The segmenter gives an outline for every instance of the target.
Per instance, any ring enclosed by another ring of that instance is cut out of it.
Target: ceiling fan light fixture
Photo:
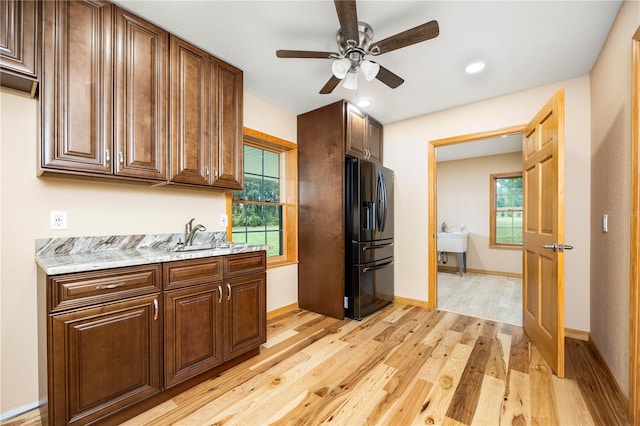
[[[351,61],[346,58],[341,58],[343,59],[338,59],[333,62],[332,67],[332,72],[335,77],[341,79],[345,78],[351,68]]]
[[[374,79],[377,75],[380,69],[380,65],[371,61],[365,60],[360,64],[360,68],[366,80],[366,81],[370,81]]]
[[[342,86],[346,89],[353,90],[357,90],[357,75],[355,71],[355,70],[351,72],[348,72],[345,78],[344,78]]]

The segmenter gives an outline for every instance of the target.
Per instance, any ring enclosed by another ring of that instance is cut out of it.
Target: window
[[[268,266],[275,266],[297,262],[297,145],[250,129],[244,128],[243,190],[235,192],[227,196],[227,209],[231,217],[229,233],[231,242],[265,244],[272,246],[267,252]]]
[[[522,228],[523,218],[522,172],[513,172],[515,173],[494,174],[490,176],[491,211],[490,216],[490,246],[495,247],[521,247],[522,243],[523,227]]]

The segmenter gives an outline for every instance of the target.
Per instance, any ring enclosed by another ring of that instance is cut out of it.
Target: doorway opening
[[[498,237],[498,243],[496,248],[495,221],[490,221],[491,214],[499,216],[498,225],[521,218],[521,213],[510,211],[498,211],[489,207],[496,202],[489,194],[492,182],[488,176],[500,176],[505,172],[522,172],[522,147],[524,126],[514,126],[493,131],[477,133],[431,141],[428,146],[429,190],[429,307],[442,309],[503,322],[518,323],[494,315],[491,311],[502,310],[499,306],[481,306],[487,295],[473,292],[499,285],[519,287],[519,304],[509,316],[522,319],[522,254],[519,243],[502,245],[504,237]],[[458,263],[462,256],[438,251],[438,232],[442,232],[443,227],[446,231],[467,232],[466,269]],[[465,303],[452,303],[457,297]],[[515,139],[518,146],[516,154],[513,146]],[[486,307],[485,314],[478,313]],[[442,296],[439,301],[439,287]]]

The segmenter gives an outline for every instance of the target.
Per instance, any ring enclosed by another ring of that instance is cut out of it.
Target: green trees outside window
[[[520,173],[491,175],[492,186],[491,187],[491,204],[492,208],[491,217],[491,244],[495,246],[503,245],[518,246],[522,246],[523,236],[523,207],[522,174]]]

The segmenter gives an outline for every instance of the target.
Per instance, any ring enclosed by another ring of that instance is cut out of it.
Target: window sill
[[[497,249],[516,250],[522,250],[523,246],[521,245],[516,245],[496,244],[491,244],[490,243],[489,248],[493,249]]]

